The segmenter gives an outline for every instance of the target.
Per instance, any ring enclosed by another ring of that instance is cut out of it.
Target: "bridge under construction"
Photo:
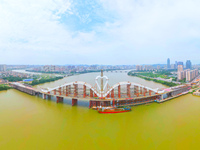
[[[87,106],[90,108],[94,108],[102,106],[113,106],[111,107],[120,106],[124,106],[128,105],[132,106],[137,105],[154,102],[158,102],[159,103],[187,93],[190,90],[191,86],[190,84],[180,85],[175,87],[164,89],[153,89],[140,84],[126,81],[117,83],[111,87],[108,83],[109,81],[108,77],[103,75],[103,69],[100,76],[97,76],[95,80],[96,83],[93,87],[91,84],[81,81],[76,81],[64,84],[54,88],[37,89],[31,88],[33,87],[26,86],[20,83],[10,83],[14,88],[31,95],[39,96],[44,99],[55,100],[57,103],[64,102],[71,104],[72,106],[77,105],[82,105]],[[100,85],[99,83],[100,80]]]

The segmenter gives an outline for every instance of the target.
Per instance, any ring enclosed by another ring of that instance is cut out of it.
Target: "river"
[[[161,104],[154,103],[147,105],[136,106],[132,108],[132,111],[128,113],[118,114],[99,114],[95,111],[82,106],[72,106],[48,100],[44,100],[38,97],[28,95],[16,90],[12,89],[10,90],[0,92],[0,149],[5,150],[11,149],[20,150],[25,149],[29,150],[42,149],[54,150],[65,149],[114,149],[118,150],[125,149],[178,149],[198,149],[199,145],[200,131],[200,98],[189,94]],[[143,84],[152,88],[163,88],[166,86],[150,81],[146,81],[140,78],[127,76],[126,73],[105,73],[109,78],[109,84],[112,85],[120,81],[129,81]],[[92,73],[68,77],[58,81],[43,84],[38,86],[45,87],[54,87],[64,83],[74,81],[84,81],[94,85],[94,78],[100,73]]]

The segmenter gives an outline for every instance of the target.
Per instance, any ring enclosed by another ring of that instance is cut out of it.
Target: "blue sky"
[[[120,64],[149,64],[166,63],[167,57],[171,58],[172,64],[175,60],[184,62],[188,59],[192,59],[193,64],[200,64],[199,54],[200,52],[200,18],[199,20],[200,12],[200,1],[196,0],[165,0],[161,1],[157,0],[122,0],[53,0],[17,0],[0,0],[0,54],[0,64],[84,64],[109,64],[113,65]]]

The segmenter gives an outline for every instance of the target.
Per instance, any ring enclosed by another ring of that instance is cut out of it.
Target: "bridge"
[[[130,82],[120,82],[116,84],[111,87],[108,84],[104,89],[102,93],[97,87],[98,87],[97,83],[94,87],[90,84],[82,81],[74,81],[76,82],[67,83],[54,88],[41,89],[42,93],[53,95],[65,96],[69,97],[78,98],[96,98],[103,99],[108,98],[106,99],[113,98],[117,99],[126,98],[131,98],[145,96],[149,96],[154,95],[160,93],[162,93],[162,91],[158,91],[158,89],[153,89],[136,83]]]
[[[108,70],[110,71],[106,71],[104,72],[115,73],[127,73],[129,71],[125,70]]]
[[[103,75],[103,71],[101,71],[101,76],[97,76],[95,80],[97,82],[93,87],[91,84],[81,81],[76,81],[68,83],[52,88],[35,89],[31,87],[27,87],[18,83],[12,83],[13,87],[23,92],[33,95],[38,95],[45,99],[51,99],[55,98],[57,103],[65,101],[70,101],[71,106],[79,104],[77,102],[83,102],[91,108],[102,106],[116,106],[133,105],[137,105],[156,101],[158,102],[162,102],[171,98],[181,93],[186,92],[189,90],[190,85],[181,85],[176,87],[165,89],[153,89],[149,87],[137,83],[125,81],[117,83],[111,87],[108,83],[109,80],[108,77]],[[99,78],[100,80],[100,86],[99,83]],[[105,80],[105,85],[104,83]]]

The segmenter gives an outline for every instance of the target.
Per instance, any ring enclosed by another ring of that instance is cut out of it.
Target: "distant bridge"
[[[105,72],[118,73],[127,73],[129,71],[125,70],[111,70],[109,71],[105,71]]]

